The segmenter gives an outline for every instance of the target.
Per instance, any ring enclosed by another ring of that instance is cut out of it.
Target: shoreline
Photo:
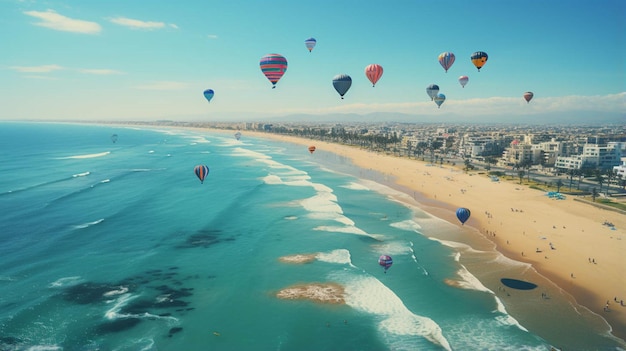
[[[375,180],[414,198],[426,212],[460,226],[454,212],[457,207],[469,207],[472,211],[472,216],[465,224],[465,231],[476,231],[492,245],[493,249],[509,259],[530,265],[538,275],[554,285],[552,291],[579,305],[605,320],[612,335],[624,341],[626,337],[626,300],[623,305],[619,302],[626,299],[626,266],[621,255],[626,247],[626,216],[578,201],[569,196],[562,200],[551,199],[542,192],[523,185],[507,182],[492,182],[487,176],[464,172],[452,166],[427,166],[428,162],[376,153],[354,147],[298,137],[258,132],[245,131],[245,135],[301,145],[304,152],[309,144],[315,144],[318,151],[325,151],[348,159],[357,167],[365,171],[373,171],[384,175],[384,180]],[[607,220],[615,225],[615,231],[602,224]],[[218,129],[201,128],[215,132],[226,132]],[[467,244],[476,243],[475,239],[468,239]],[[471,269],[473,275],[481,275]]]

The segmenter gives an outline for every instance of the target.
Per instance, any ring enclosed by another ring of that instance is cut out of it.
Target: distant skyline
[[[3,50],[0,59],[0,120],[141,120],[224,121],[257,120],[287,116],[355,114],[410,115],[427,120],[481,122],[545,122],[553,118],[559,122],[626,121],[625,65],[626,59],[626,0],[602,0],[593,4],[582,0],[556,1],[449,0],[444,2],[405,0],[385,2],[347,0],[289,1],[123,1],[77,1],[0,0],[0,41]],[[288,69],[274,90],[259,68],[260,57],[275,52],[287,57]],[[332,78],[339,73],[352,76],[352,86],[342,101],[332,85]],[[363,73],[366,65],[379,63],[385,71],[374,88]],[[436,83],[447,98],[440,108],[425,94],[427,85]],[[490,57],[479,73],[470,61],[471,53],[484,50]],[[441,52],[454,52],[456,61],[446,73],[436,59]],[[310,54],[303,41],[313,36],[318,42]],[[201,92],[210,88],[216,93],[210,104]],[[469,75],[469,83],[463,89],[457,79],[462,75]],[[535,94],[529,105],[521,96],[529,90]]]

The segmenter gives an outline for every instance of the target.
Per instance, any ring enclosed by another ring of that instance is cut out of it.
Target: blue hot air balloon
[[[209,102],[210,102],[214,95],[214,90],[210,89],[208,89],[203,92],[204,96],[207,100]]]
[[[440,93],[434,97],[434,101],[438,106],[439,109],[440,107],[446,99],[446,96],[444,94]]]
[[[471,214],[469,209],[461,207],[462,208],[458,208],[456,212],[456,215],[460,222],[463,224],[470,218],[470,214]]]
[[[332,82],[335,89],[338,92],[341,97],[341,99],[344,99],[344,96],[351,86],[352,82],[352,80],[350,76],[345,74],[339,74],[334,77]]]
[[[309,51],[310,52],[312,51],[316,44],[316,39],[311,37],[305,40],[305,45],[306,47]]]
[[[390,256],[386,255],[381,255],[378,261],[379,265],[383,267],[385,272],[392,266],[393,262],[392,258]]]
[[[205,165],[198,165],[194,167],[194,172],[196,175],[201,181],[202,184],[205,178],[209,173],[209,168]]]

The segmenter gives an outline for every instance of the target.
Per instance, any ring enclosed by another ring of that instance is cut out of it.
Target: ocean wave
[[[72,175],[72,177],[76,178],[77,177],[83,177],[87,176],[91,174],[89,171],[87,171],[85,172]]]
[[[110,179],[105,179],[101,181],[99,182],[101,183],[106,183],[110,182]]]
[[[64,157],[56,158],[59,159],[85,159],[101,157],[109,155],[111,152],[109,151],[105,151],[107,152],[96,153],[92,154],[76,155]]]
[[[361,184],[355,182],[351,182],[349,183],[340,187],[352,190],[366,191],[370,191],[371,190],[367,187]]]
[[[419,233],[421,232],[419,231],[422,227],[416,222],[412,220],[403,220],[405,221],[395,222],[390,224],[390,226],[401,230]]]
[[[82,229],[90,227],[94,225],[96,225],[104,221],[104,218],[94,221],[85,223],[73,226],[73,228],[78,229]]]
[[[346,298],[346,304],[355,309],[367,313],[377,315],[380,319],[378,327],[382,335],[390,345],[394,345],[393,349],[399,350],[403,349],[412,350],[418,348],[415,343],[420,339],[411,340],[411,337],[419,337],[446,350],[451,350],[448,340],[444,337],[440,326],[430,318],[414,314],[405,306],[400,298],[390,289],[374,277],[360,276],[348,278],[345,286]]]
[[[402,241],[387,241],[389,242],[378,243],[372,245],[372,249],[379,255],[385,254],[388,255],[399,255],[411,253],[413,252],[410,241],[409,243]]]
[[[138,297],[138,295],[134,295],[127,293],[124,293],[117,295],[114,294],[113,296],[119,296],[116,300],[112,300],[113,306],[105,312],[104,317],[109,320],[123,319],[130,318],[144,319],[157,320],[157,319],[166,320],[173,322],[178,322],[178,319],[172,316],[164,316],[156,315],[146,312],[138,314],[124,313],[120,313],[123,307],[124,307],[131,301]],[[119,291],[118,289],[113,291]]]
[[[319,253],[315,256],[317,260],[324,262],[342,264],[347,264],[352,265],[350,252],[346,249],[337,249],[329,252],[324,252]]]
[[[485,286],[472,274],[462,265],[462,269],[457,270],[456,274],[461,279],[454,280],[454,284],[450,284],[457,287],[465,289],[486,292],[493,294],[493,291],[489,289]]]
[[[81,282],[82,278],[79,276],[72,276],[68,277],[64,277],[59,279],[54,282],[50,283],[49,286],[51,288],[61,288],[75,285]]]

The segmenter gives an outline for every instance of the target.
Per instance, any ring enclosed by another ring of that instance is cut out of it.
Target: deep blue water
[[[0,123],[0,346],[0,350],[468,350],[547,350],[548,343],[516,323],[492,292],[476,281],[460,264],[453,247],[421,235],[424,224],[442,231],[455,231],[456,227],[385,196],[385,187],[328,169],[321,152],[312,154],[302,147],[243,136],[237,141],[232,135],[183,130],[153,130],[111,126],[29,123]],[[345,304],[324,304],[307,300],[285,300],[275,296],[282,288],[313,283],[335,283],[345,288]],[[284,263],[279,258],[299,254],[310,254],[316,259],[306,264]],[[202,163],[211,169],[203,185],[195,176],[192,168]],[[395,262],[386,274],[376,261],[381,254],[391,255]],[[460,281],[457,287],[445,281]],[[113,144],[112,133],[120,137]]]

